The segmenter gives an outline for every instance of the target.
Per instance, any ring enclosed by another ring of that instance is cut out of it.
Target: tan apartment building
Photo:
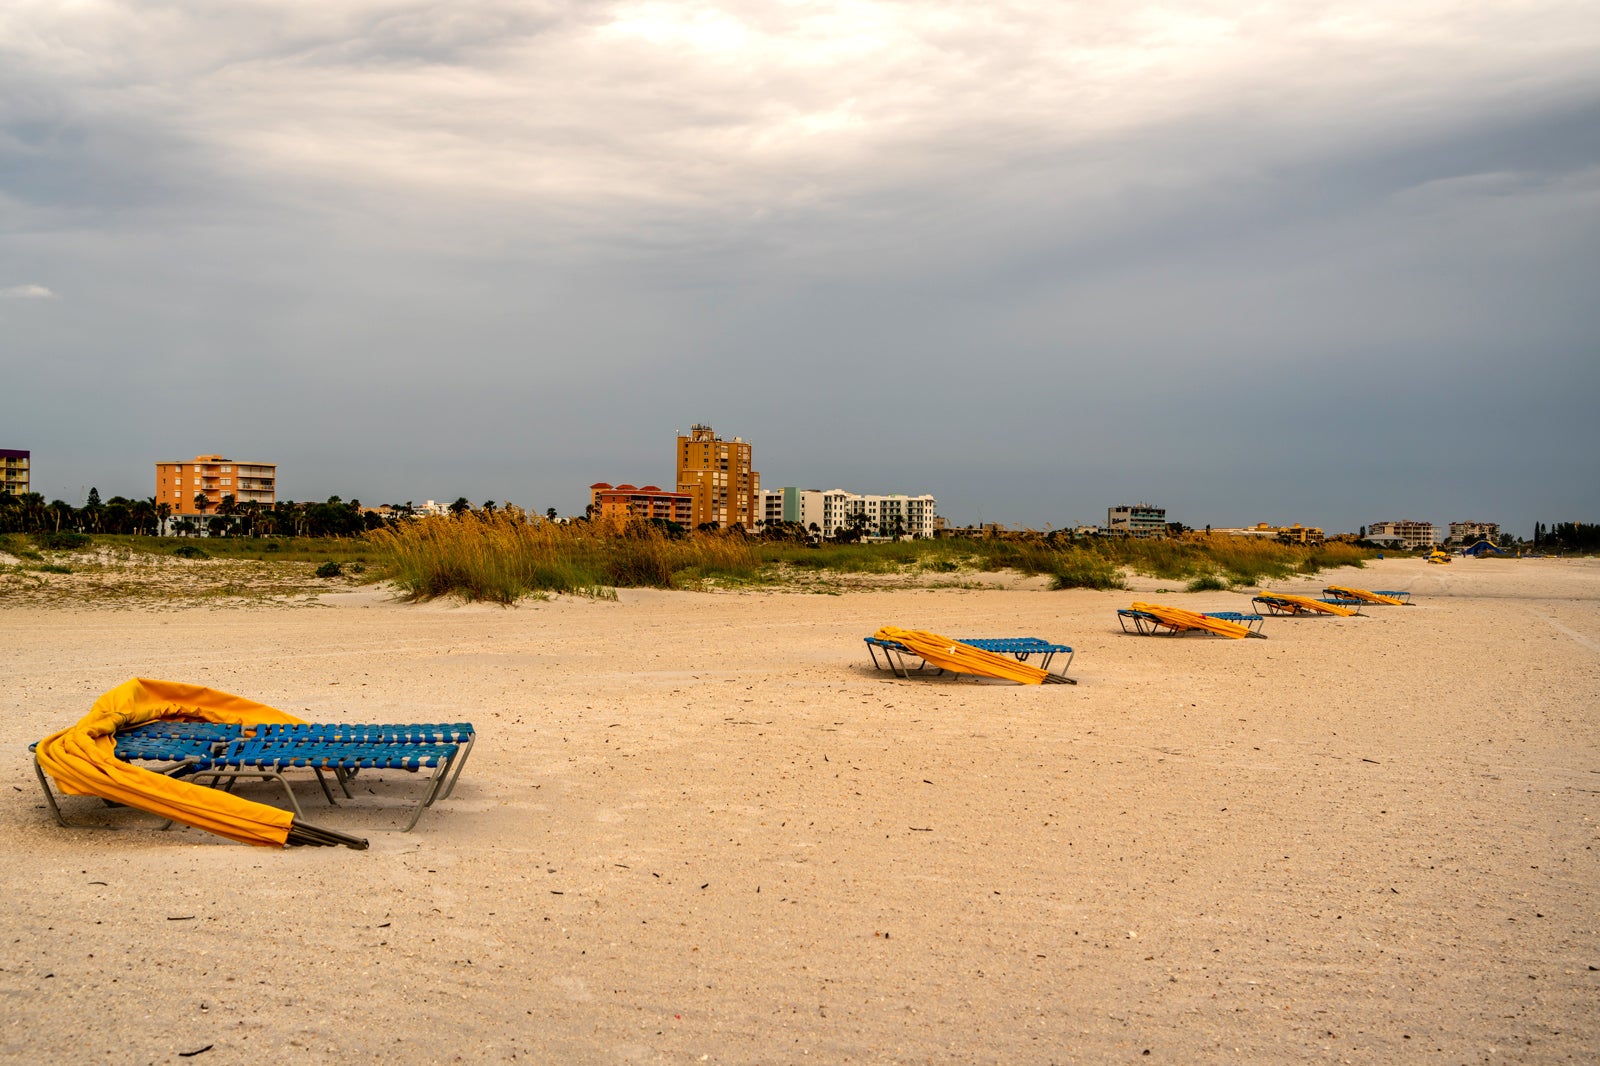
[[[1499,523],[1477,521],[1449,522],[1449,542],[1457,544],[1471,544],[1481,540],[1497,541],[1500,534]]]
[[[1368,526],[1367,538],[1372,541],[1389,541],[1397,543],[1402,549],[1411,550],[1433,547],[1438,541],[1433,523],[1408,520],[1374,522]]]
[[[759,474],[751,467],[751,445],[739,438],[728,441],[718,438],[711,426],[696,424],[688,436],[678,435],[676,458],[677,479],[676,490],[692,497],[692,527],[714,522],[722,530],[737,525],[751,531],[761,518]]]
[[[693,497],[686,493],[665,491],[654,485],[639,487],[627,484],[613,486],[608,483],[600,482],[591,486],[591,517],[624,520],[630,517],[667,520],[686,527],[693,526]]]
[[[1267,523],[1259,523],[1251,527],[1209,527],[1204,531],[1208,535],[1254,537],[1265,539],[1272,539],[1285,544],[1295,544],[1314,547],[1325,543],[1326,539],[1323,529],[1316,527],[1303,527],[1298,522],[1289,527],[1274,526]]]
[[[0,491],[19,496],[31,492],[30,464],[31,454],[29,450],[0,449]]]
[[[215,513],[224,496],[233,496],[236,504],[255,503],[271,506],[276,500],[276,464],[257,462],[237,462],[218,455],[201,455],[190,461],[156,463],[156,504],[168,503],[174,516],[191,516]],[[203,509],[195,500],[202,494],[206,501]]]

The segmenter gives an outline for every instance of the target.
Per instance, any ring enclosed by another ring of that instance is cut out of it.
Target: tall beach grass
[[[601,522],[555,523],[510,511],[422,519],[368,534],[375,550],[383,555],[391,581],[416,600],[455,594],[466,599],[509,604],[527,596],[553,592],[592,595],[597,588],[640,587],[670,588],[689,587],[715,577],[746,579],[755,576],[758,559],[743,538],[697,533],[674,539],[647,523],[616,525]]]
[[[1248,586],[1337,566],[1359,566],[1369,553],[1341,543],[1310,549],[1247,538],[1217,537],[1152,540],[1062,537],[947,539],[871,544],[824,544],[816,546],[748,538],[743,535],[699,532],[673,537],[647,522],[550,522],[513,511],[421,519],[367,535],[390,580],[415,599],[454,595],[468,599],[509,604],[527,596],[553,592],[592,595],[594,590],[629,587],[700,588],[709,583],[781,583],[794,569],[849,574],[916,576],[970,571],[1011,571],[1048,577],[1052,588],[1122,588],[1126,570],[1190,582],[1197,588]]]

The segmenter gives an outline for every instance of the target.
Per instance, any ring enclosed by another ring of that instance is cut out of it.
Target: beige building
[[[1374,522],[1368,526],[1367,539],[1374,541],[1395,541],[1402,549],[1411,550],[1434,547],[1438,540],[1433,523],[1408,520]]]
[[[688,436],[678,435],[676,461],[677,477],[676,492],[692,496],[692,526],[713,523],[724,530],[735,524],[752,531],[762,516],[759,510],[760,476],[751,466],[751,445],[738,437],[729,442],[718,437],[710,426],[696,424]]]
[[[1498,539],[1500,532],[1499,523],[1473,521],[1451,522],[1449,526],[1449,542],[1459,544],[1472,544],[1482,540],[1494,542]]]
[[[174,516],[191,516],[215,513],[224,496],[232,496],[237,504],[254,503],[270,506],[276,501],[276,464],[257,462],[237,462],[218,455],[201,455],[190,461],[156,463],[156,504],[168,503]],[[203,508],[197,497],[204,497]]]
[[[28,450],[0,449],[0,491],[20,496],[30,492],[30,466],[31,454]]]
[[[1317,546],[1325,543],[1326,538],[1322,529],[1317,527],[1305,527],[1297,523],[1289,527],[1274,526],[1267,523],[1260,523],[1251,527],[1207,527],[1206,535],[1241,536],[1275,540],[1287,544],[1297,544],[1305,546]]]

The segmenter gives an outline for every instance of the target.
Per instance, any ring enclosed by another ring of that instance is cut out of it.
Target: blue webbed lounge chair
[[[245,727],[235,724],[162,720],[116,733],[115,757],[121,761],[166,764],[149,768],[171,776],[193,776],[197,782],[217,786],[226,780],[230,789],[242,777],[278,781],[297,816],[303,813],[283,771],[298,768],[312,769],[329,803],[336,804],[322,771],[332,770],[348,799],[348,780],[361,769],[435,770],[405,829],[414,828],[422,809],[452,792],[476,737],[471,723],[431,724],[262,724]],[[97,827],[92,823],[67,822],[45,775],[35,759],[35,770],[55,820],[64,827]],[[242,735],[254,730],[254,739]]]
[[[1060,653],[1067,657],[1059,675],[1065,682],[1075,684],[1075,680],[1064,677],[1070,667],[1074,652],[1070,646],[1053,643],[1037,637],[1015,637],[1011,638],[958,638],[956,642],[999,654],[1008,654],[1025,663],[1033,655],[1042,655],[1039,668],[1049,671],[1052,660]],[[906,666],[906,656],[916,655],[900,643],[870,636],[863,639],[867,645],[875,668],[889,670],[902,677],[909,677],[913,673],[931,672],[938,675],[944,672],[941,668],[930,668],[925,660],[919,660],[920,665],[914,668]],[[884,659],[880,666],[877,649],[883,649]]]
[[[301,813],[283,772],[293,769],[311,769],[330,804],[337,805],[322,773],[326,769],[341,775],[341,782],[361,770],[399,769],[414,772],[424,769],[434,770],[403,832],[413,829],[425,807],[431,806],[454,780],[452,772],[464,757],[464,745],[357,738],[259,736],[236,741],[215,758],[208,772],[221,779],[253,775],[281,782],[297,815]]]
[[[446,798],[451,795],[475,742],[475,729],[471,723],[455,723],[433,723],[321,724],[317,723],[269,724],[258,728],[257,736],[263,739],[286,740],[318,740],[334,742],[400,745],[431,745],[454,744],[460,747],[459,757],[454,759],[450,777],[439,797]]]

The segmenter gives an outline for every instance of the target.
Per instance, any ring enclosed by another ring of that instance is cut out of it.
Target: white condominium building
[[[862,495],[841,490],[818,490],[788,487],[761,491],[761,515],[765,522],[796,522],[826,539],[832,539],[839,530],[858,520],[864,523],[867,537],[888,539],[916,537],[932,539],[937,501],[932,495]]]

